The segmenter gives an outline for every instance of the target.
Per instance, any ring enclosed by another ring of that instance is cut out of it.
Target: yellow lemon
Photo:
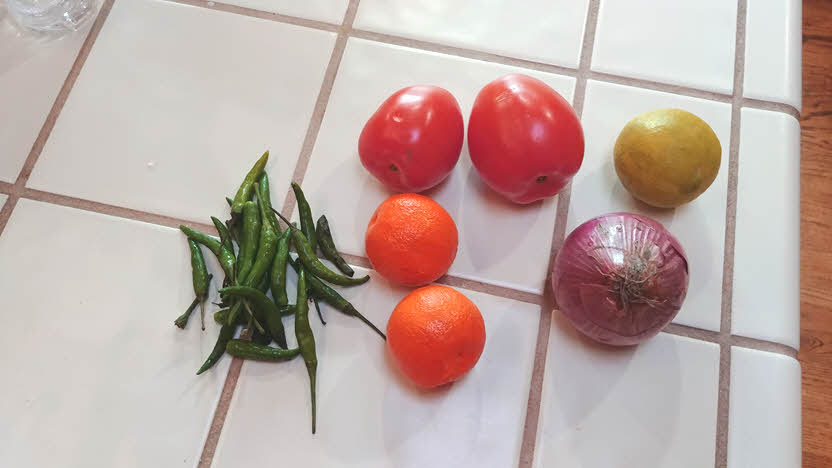
[[[619,178],[626,189],[636,198],[652,206],[664,208],[674,208],[693,200],[705,191],[715,179],[719,170],[721,158],[721,145],[715,133],[707,123],[692,113],[678,109],[659,109],[646,112],[629,121],[619,134],[614,149],[614,165]]]

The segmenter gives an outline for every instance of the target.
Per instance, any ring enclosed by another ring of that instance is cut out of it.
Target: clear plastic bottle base
[[[11,16],[18,24],[26,28],[35,30],[56,32],[63,31],[73,31],[78,29],[93,16],[96,9],[96,0],[6,0],[6,5]]]

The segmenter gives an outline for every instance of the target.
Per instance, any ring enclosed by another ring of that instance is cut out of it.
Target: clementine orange
[[[414,290],[401,300],[392,313],[387,326],[387,345],[395,361],[402,372],[420,387],[434,387],[457,380],[474,367],[484,349],[486,334],[482,315],[474,303],[461,293],[449,287],[440,285],[430,285]]]
[[[412,193],[405,193],[392,196],[379,205],[369,222],[365,236],[365,249],[374,269],[391,282],[407,286],[420,286],[436,280],[448,270],[456,256],[458,241],[458,231],[452,218],[438,203],[427,197]]]

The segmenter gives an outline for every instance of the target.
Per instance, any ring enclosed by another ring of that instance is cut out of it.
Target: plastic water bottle
[[[77,30],[88,20],[93,16],[96,9],[96,0],[5,0],[9,12],[12,18],[23,27],[41,31],[48,31]]]

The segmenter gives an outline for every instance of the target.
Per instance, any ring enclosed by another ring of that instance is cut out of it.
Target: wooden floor
[[[803,85],[801,181],[801,345],[800,358],[803,376],[803,468],[832,468],[832,0],[803,0]]]

